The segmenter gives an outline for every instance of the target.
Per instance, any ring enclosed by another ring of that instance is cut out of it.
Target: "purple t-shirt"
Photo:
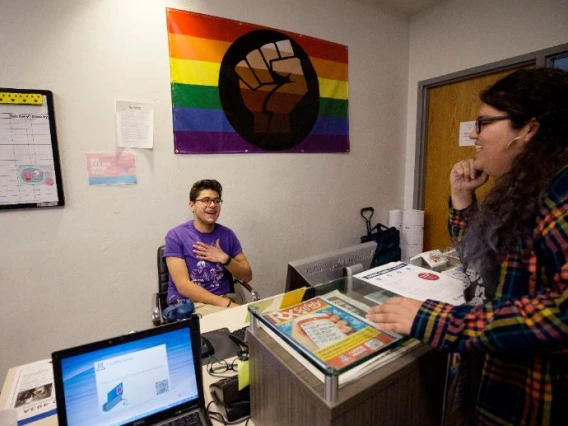
[[[217,295],[224,295],[230,291],[230,275],[221,264],[197,259],[193,251],[193,245],[199,241],[210,245],[215,245],[218,238],[223,251],[233,258],[242,252],[241,244],[232,230],[220,224],[215,224],[213,231],[209,233],[203,233],[195,229],[193,219],[168,231],[165,238],[165,249],[163,257],[177,257],[185,260],[192,282]],[[169,304],[176,303],[179,299],[188,299],[179,293],[170,275],[169,280],[167,302]]]

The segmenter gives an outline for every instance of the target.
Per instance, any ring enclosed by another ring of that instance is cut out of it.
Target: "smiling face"
[[[523,151],[526,141],[522,135],[525,128],[515,129],[511,126],[511,121],[507,119],[497,121],[489,122],[482,124],[479,134],[474,127],[469,136],[471,139],[475,140],[476,152],[474,159],[474,165],[475,169],[485,172],[490,176],[498,178],[510,171],[516,157]],[[493,117],[500,117],[508,114],[487,104],[482,104],[478,114],[478,118]]]
[[[215,224],[220,214],[221,208],[221,204],[216,204],[212,202],[206,204],[198,200],[206,199],[206,198],[211,200],[220,198],[219,194],[215,191],[209,189],[205,189],[198,194],[195,201],[189,201],[189,208],[194,214],[194,225],[197,230],[204,233],[212,232]]]

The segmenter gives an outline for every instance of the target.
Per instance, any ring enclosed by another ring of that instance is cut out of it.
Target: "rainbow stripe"
[[[228,49],[235,40],[251,31],[268,28],[251,24],[185,11],[167,8],[167,18],[175,148],[176,153],[263,152],[267,152],[250,144],[237,133],[227,119],[221,105],[218,84],[221,62]],[[299,43],[310,59],[318,78],[320,96],[319,113],[316,123],[306,138],[298,145],[284,152],[349,152],[348,93],[348,59],[346,46],[284,31],[277,30]]]

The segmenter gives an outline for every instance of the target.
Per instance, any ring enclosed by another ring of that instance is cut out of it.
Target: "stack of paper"
[[[463,295],[463,281],[447,275],[423,268],[401,262],[392,262],[363,272],[356,275],[354,277],[377,287],[399,295],[423,301],[427,299],[431,299],[455,305],[463,304],[465,301]]]

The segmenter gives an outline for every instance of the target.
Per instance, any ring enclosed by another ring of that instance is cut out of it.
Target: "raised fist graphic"
[[[254,133],[290,133],[290,127],[288,115],[307,92],[308,90],[300,59],[295,56],[290,40],[283,40],[275,43],[268,43],[257,49],[251,51],[236,65],[235,70],[240,79],[239,84],[243,100],[246,106],[254,115]]]
[[[300,144],[312,130],[318,118],[320,101],[318,77],[309,57],[300,44],[288,35],[272,30],[254,30],[243,35],[232,43],[223,57],[219,75],[219,95],[225,116],[236,132],[245,140],[256,147],[271,151],[287,150]]]

